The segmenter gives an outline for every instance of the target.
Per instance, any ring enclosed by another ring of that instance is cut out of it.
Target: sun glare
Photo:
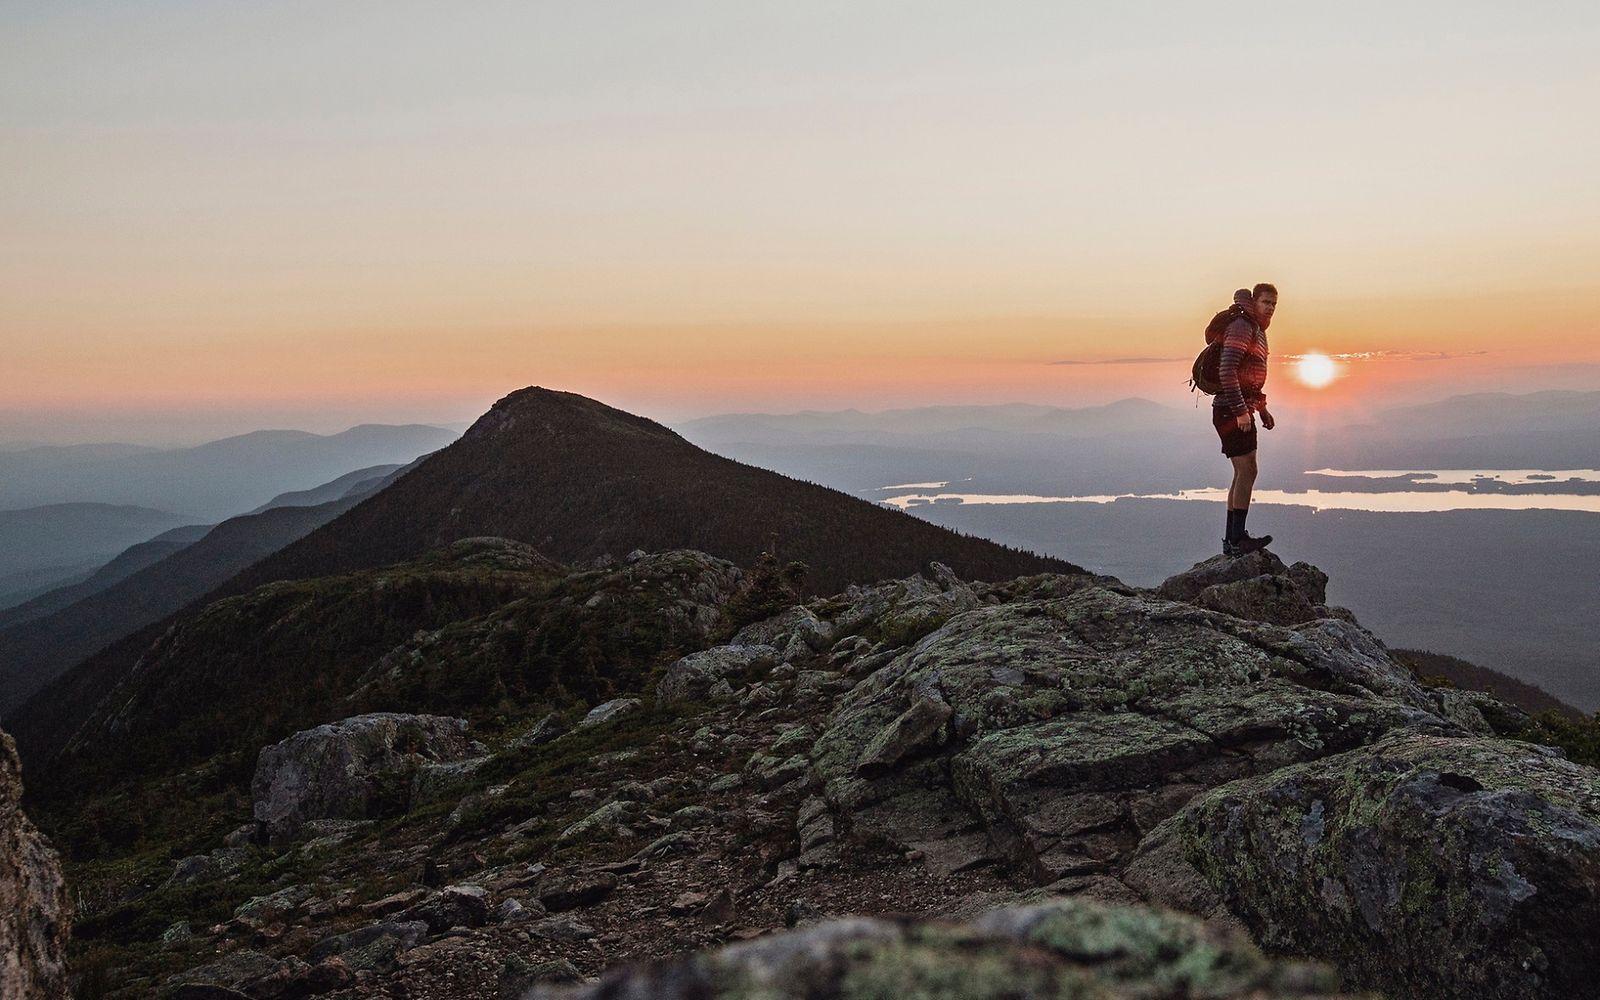
[[[1297,362],[1297,375],[1301,382],[1312,388],[1321,388],[1326,386],[1336,377],[1336,366],[1333,360],[1325,354],[1314,354],[1303,355]]]

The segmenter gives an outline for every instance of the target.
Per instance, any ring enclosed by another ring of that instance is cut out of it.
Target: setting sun
[[[1326,386],[1336,377],[1336,365],[1331,358],[1323,354],[1306,354],[1298,360],[1296,371],[1297,376],[1302,383],[1313,388],[1321,388]]]

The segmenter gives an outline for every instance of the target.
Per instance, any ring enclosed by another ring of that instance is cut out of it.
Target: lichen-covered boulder
[[[604,839],[632,835],[629,826],[644,815],[644,807],[637,801],[618,799],[609,802],[568,826],[559,836],[559,842]]]
[[[827,649],[834,640],[835,628],[831,623],[823,620],[811,609],[803,606],[795,606],[767,619],[745,626],[732,639],[734,645],[768,645],[788,655],[802,655],[804,651],[819,652]]]
[[[489,754],[444,762],[428,761],[419,765],[412,778],[409,799],[409,803],[413,808],[449,798],[453,794],[458,798],[462,790],[469,785],[474,775],[493,759]]]
[[[820,603],[820,611],[839,636],[868,635],[884,648],[908,644],[933,631],[956,613],[978,606],[982,601],[972,586],[959,580],[948,567],[936,562],[929,565],[931,577],[921,574],[871,585],[851,585],[842,593]]]
[[[523,752],[554,740],[565,734],[567,726],[559,713],[549,712],[517,736],[507,745],[506,750],[510,752]]]
[[[237,874],[250,854],[248,848],[241,845],[218,848],[205,855],[189,856],[176,860],[172,874],[166,882],[168,886],[227,880]]]
[[[575,728],[581,730],[607,724],[639,710],[643,707],[640,698],[624,697],[609,700],[593,707],[579,721]]]
[[[457,761],[479,753],[483,747],[468,738],[466,719],[384,712],[356,716],[302,731],[260,751],[252,784],[253,815],[273,840],[295,836],[308,821],[324,819],[359,820],[402,809],[407,805],[411,781],[424,764]]]
[[[1326,607],[1327,576],[1319,569],[1302,561],[1286,567],[1276,555],[1264,550],[1237,557],[1215,556],[1169,578],[1156,589],[1156,594],[1168,599],[1188,602],[1245,619],[1289,626],[1296,625],[1324,617],[1350,617],[1347,611]]]
[[[1200,606],[1226,613],[1237,617],[1283,625],[1294,625],[1320,618],[1318,610],[1302,591],[1286,576],[1263,575],[1243,580],[1214,585],[1200,592],[1193,601]]]
[[[395,956],[416,946],[428,937],[428,924],[421,920],[386,920],[325,938],[312,947],[307,957],[312,961],[319,962],[337,956],[352,970],[383,968],[392,962]]]
[[[980,823],[988,844],[1044,885],[1064,877],[1116,873],[1142,838],[1194,794],[1230,780],[1363,745],[1394,729],[1463,733],[1376,640],[1354,623],[1323,618],[1292,629],[1254,622],[1139,593],[1081,582],[1059,597],[985,604],[961,613],[872,673],[841,698],[810,754],[842,833],[938,855],[928,844],[977,832],[950,817],[953,809]]]
[[[1182,915],[1134,907],[1109,906],[1082,899],[1065,899],[1047,904],[994,911],[967,924],[911,923],[865,918],[835,920],[673,961],[616,968],[591,985],[535,985],[516,995],[525,1000],[726,1000],[757,997],[773,1000],[930,1000],[959,997],[965,1000],[1110,1000],[1114,998],[1303,998],[1344,996],[1332,971],[1308,963],[1266,958],[1242,936]]]
[[[1569,762],[1548,748],[1504,740],[1397,733],[1372,745],[1224,786],[1192,802],[1177,820],[1188,858],[1268,949],[1310,953],[1334,962],[1360,982],[1404,997],[1521,1000],[1593,997],[1600,978],[1600,771]]]
[[[1321,569],[1307,562],[1301,561],[1290,565],[1286,574],[1312,605],[1327,605],[1326,589],[1330,578]]]
[[[0,996],[66,1000],[68,994],[65,958],[72,911],[56,852],[21,809],[22,785],[20,764],[11,735],[0,730]]]
[[[455,927],[480,927],[489,920],[489,895],[483,887],[475,884],[459,884],[445,887],[398,914],[394,919],[400,922],[423,921],[431,932],[439,933]]]
[[[1277,556],[1265,549],[1237,557],[1219,555],[1211,557],[1186,570],[1167,578],[1155,591],[1160,597],[1177,601],[1192,601],[1208,588],[1264,576],[1287,576],[1289,569]]]
[[[264,924],[287,919],[315,896],[314,890],[309,885],[295,884],[266,895],[253,897],[237,906],[234,911],[234,918]]]
[[[168,976],[164,984],[163,996],[175,997],[227,998],[251,995],[243,991],[252,985],[271,979],[283,971],[284,961],[254,949],[242,948],[206,963]]]
[[[1521,738],[1534,728],[1534,721],[1527,712],[1486,692],[1463,689],[1442,687],[1430,689],[1429,693],[1439,705],[1442,713],[1474,731],[1486,735]]]
[[[1493,727],[1488,721],[1477,700],[1466,696],[1460,691],[1444,688],[1430,690],[1430,693],[1438,707],[1439,713],[1472,734],[1490,736],[1497,735]]]
[[[654,595],[652,611],[668,629],[705,640],[724,625],[724,608],[731,598],[740,591],[744,578],[742,571],[733,563],[692,549],[676,549],[646,554],[608,572],[612,579],[597,596],[613,593],[642,593]]]
[[[421,561],[425,565],[431,562],[448,563],[499,570],[548,572],[554,574],[564,572],[564,567],[527,543],[499,536],[476,536],[456,540],[425,555]]]
[[[933,692],[921,692],[902,714],[882,729],[867,746],[857,767],[857,773],[867,776],[887,772],[904,759],[943,742],[941,735],[945,724],[952,714],[951,707]]]
[[[937,628],[956,614],[978,607],[981,601],[968,585],[948,582],[941,589],[928,593],[917,593],[917,588],[910,588],[874,621],[872,630],[885,645],[905,644],[913,642]]]
[[[656,699],[658,706],[679,702],[731,696],[733,682],[751,679],[777,665],[780,652],[771,645],[761,643],[720,645],[684,656],[669,666],[656,688]]]

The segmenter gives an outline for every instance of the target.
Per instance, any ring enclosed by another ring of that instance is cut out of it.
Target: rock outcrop
[[[0,997],[39,1000],[64,1000],[69,996],[65,963],[71,916],[70,902],[55,852],[21,809],[22,784],[20,764],[10,735],[0,730]]]
[[[526,1000],[729,1000],[756,996],[776,1000],[847,1000],[959,998],[966,1000],[1093,1000],[1097,998],[1301,998],[1345,996],[1333,971],[1304,963],[1264,958],[1244,937],[1181,915],[1067,899],[1043,905],[997,910],[967,924],[915,923],[865,918],[837,920],[667,963],[621,968],[586,986],[537,985],[507,994]]]
[[[734,683],[748,679],[776,665],[779,660],[779,651],[769,644],[752,642],[717,646],[684,656],[670,666],[655,690],[658,706],[680,701],[692,701],[731,698]]]
[[[1350,617],[1346,610],[1326,606],[1327,575],[1304,561],[1287,567],[1274,555],[1264,550],[1240,557],[1215,556],[1165,581],[1156,591],[1161,597],[1189,602],[1238,617],[1290,626],[1301,624],[1323,617]]]
[[[1335,618],[1295,632],[1085,581],[1074,593],[988,605],[961,613],[864,679],[842,698],[816,744],[814,760],[843,829],[917,849],[921,841],[941,839],[942,820],[924,821],[930,802],[943,802],[978,819],[988,836],[1017,866],[1045,884],[1066,877],[1115,873],[1144,835],[1196,793],[1226,781],[1366,744],[1388,730],[1455,731],[1424,692],[1356,626]]]
[[[1398,733],[1369,746],[1221,787],[1191,804],[1177,820],[1188,856],[1268,949],[1319,954],[1336,961],[1355,978],[1398,996],[1539,998],[1590,996],[1600,978],[1600,772],[1566,761],[1545,747],[1504,741]]]
[[[812,754],[838,834],[846,841],[886,843],[947,866],[955,843],[974,862],[996,855],[1043,887],[1111,899],[1141,898],[1227,920],[1243,919],[1268,947],[1329,958],[1357,982],[1418,997],[1577,997],[1600,970],[1592,928],[1600,925],[1600,838],[1594,794],[1600,775],[1541,749],[1484,738],[1492,730],[1471,700],[1426,690],[1347,614],[1327,607],[1321,571],[1258,556],[1207,562],[1147,593],[1084,578],[1015,589],[1009,599],[960,612],[883,663],[839,700]]]
[[[592,708],[578,723],[575,728],[580,730],[611,723],[640,709],[642,702],[636,698],[617,698],[605,702]]]
[[[305,730],[261,751],[252,784],[254,818],[271,840],[292,837],[313,820],[359,820],[402,809],[408,804],[411,786],[423,765],[461,761],[480,749],[467,736],[467,720],[437,716],[371,712]]]

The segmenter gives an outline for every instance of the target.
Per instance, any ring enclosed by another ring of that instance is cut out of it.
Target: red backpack
[[[1197,356],[1192,367],[1192,375],[1188,383],[1192,391],[1197,390],[1207,395],[1216,395],[1221,391],[1220,376],[1220,359],[1225,332],[1230,324],[1237,318],[1248,317],[1248,311],[1236,303],[1215,314],[1205,329],[1206,346]]]

